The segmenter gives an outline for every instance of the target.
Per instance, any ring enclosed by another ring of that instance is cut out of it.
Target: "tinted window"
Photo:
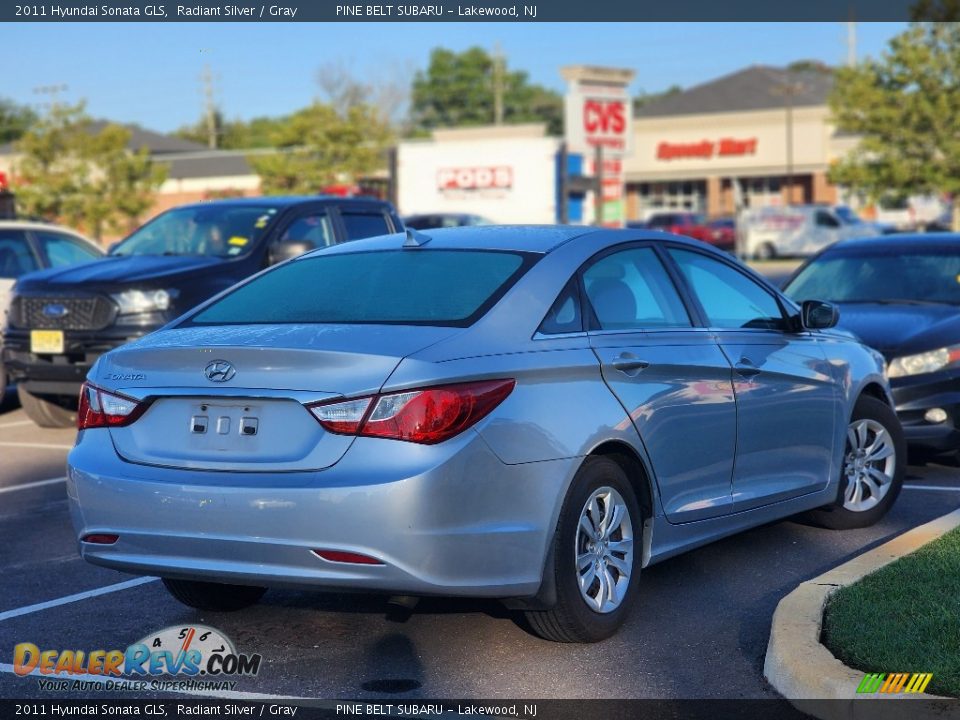
[[[256,243],[278,212],[276,207],[212,203],[207,205],[189,206],[168,211],[145,224],[117,246],[110,254],[117,255],[203,255],[222,257],[238,256],[247,253]]]
[[[608,255],[590,266],[583,274],[586,293],[601,329],[624,329],[691,326],[690,319],[677,292],[655,252],[649,248],[635,248]]]
[[[779,329],[783,327],[782,313],[775,297],[749,277],[726,264],[702,254],[684,250],[670,249],[670,254],[678,264],[684,276],[705,311],[709,326],[719,328],[756,328]]]
[[[393,251],[315,255],[282,265],[242,286],[190,319],[193,324],[275,323],[379,323],[466,326],[478,319],[534,261],[532,257],[510,252],[431,250]]]
[[[281,242],[309,242],[318,248],[325,247],[335,244],[335,239],[330,220],[326,213],[317,213],[295,219],[283,233],[280,239]]]
[[[381,213],[370,213],[342,212],[341,214],[346,230],[347,238],[352,239],[358,239],[387,234],[391,232],[387,224],[386,217]]]
[[[840,222],[835,217],[829,213],[821,210],[816,212],[815,217],[815,222],[817,226],[831,228],[835,228],[840,226]]]
[[[34,231],[34,235],[38,239],[49,262],[51,267],[58,267],[92,261],[99,257],[95,250],[71,237],[58,233],[43,231]]]
[[[898,300],[960,304],[960,252],[956,249],[942,247],[917,249],[900,246],[889,249],[886,253],[868,250],[858,252],[846,251],[821,255],[802,270],[786,289],[787,295],[798,301],[816,299],[837,302],[870,302]]]
[[[541,324],[539,331],[544,334],[556,334],[582,331],[583,329],[578,283],[574,277],[566,286],[560,294]]]
[[[0,230],[0,277],[9,279],[16,278],[25,273],[38,269],[38,266],[23,232],[10,230]]]

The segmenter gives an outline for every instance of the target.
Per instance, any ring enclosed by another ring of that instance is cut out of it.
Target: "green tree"
[[[283,194],[316,193],[325,185],[341,182],[350,182],[385,166],[385,151],[394,138],[390,129],[374,110],[365,105],[354,105],[338,113],[331,105],[317,102],[295,113],[277,126],[270,135],[271,146],[277,148],[277,153],[251,156],[250,161],[261,178],[264,194]]]
[[[831,182],[848,186],[874,200],[887,193],[904,195],[935,192],[948,193],[953,199],[954,230],[960,230],[960,128],[955,121],[960,115],[960,25],[953,23],[916,23],[890,41],[888,49],[879,60],[868,60],[856,66],[837,69],[835,85],[829,100],[833,118],[839,129],[862,137],[856,149],[830,169]]]
[[[18,206],[24,214],[38,216],[82,228],[99,240],[106,230],[126,232],[152,204],[154,193],[166,177],[166,168],[153,163],[146,148],[135,151],[128,150],[131,134],[129,130],[116,124],[107,124],[97,131],[82,104],[74,106],[55,106],[19,139],[15,146],[19,155],[14,170]]]
[[[481,47],[473,47],[459,53],[439,47],[432,51],[427,69],[416,73],[412,86],[411,109],[415,127],[423,131],[439,127],[471,126],[493,124],[495,120],[495,87],[499,84],[502,91],[504,123],[546,122],[550,133],[561,134],[563,127],[563,101],[558,93],[538,85],[529,83],[527,72],[507,69],[504,62],[498,69],[496,59]]]
[[[215,131],[217,135],[217,149],[252,149],[267,148],[271,146],[271,136],[289,118],[285,117],[257,117],[248,121],[238,120],[226,120],[221,111],[217,110],[214,115]],[[208,143],[208,132],[206,119],[202,118],[195,123],[180,128],[173,133],[178,137],[205,145]]]
[[[38,119],[36,113],[28,106],[20,105],[9,99],[0,98],[0,143],[12,142],[22,136]]]
[[[651,103],[661,99],[673,96],[682,92],[682,88],[679,85],[673,84],[665,90],[658,92],[654,92],[650,93],[643,91],[633,98],[633,106],[635,112],[641,108]]]

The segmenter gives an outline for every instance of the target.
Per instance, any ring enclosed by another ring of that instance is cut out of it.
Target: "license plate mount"
[[[35,354],[63,354],[65,345],[63,330],[31,330],[30,337],[30,342],[31,352]]]

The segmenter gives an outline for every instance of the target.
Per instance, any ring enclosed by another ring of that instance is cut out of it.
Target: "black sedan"
[[[803,264],[785,285],[785,292],[796,301],[817,298],[835,303],[840,309],[839,325],[884,355],[896,406],[912,454],[922,459],[945,454],[957,455],[960,450],[960,234],[929,234],[925,235],[894,235],[845,241],[829,247]]]

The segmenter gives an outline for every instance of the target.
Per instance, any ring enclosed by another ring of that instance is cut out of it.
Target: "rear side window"
[[[187,323],[197,325],[285,323],[359,323],[427,325],[466,327],[480,318],[535,261],[536,255],[508,252],[441,250],[397,250],[390,251],[316,255],[282,265],[242,286],[189,319]]]
[[[346,231],[347,237],[352,240],[388,234],[391,232],[385,216],[381,213],[340,212]]]

